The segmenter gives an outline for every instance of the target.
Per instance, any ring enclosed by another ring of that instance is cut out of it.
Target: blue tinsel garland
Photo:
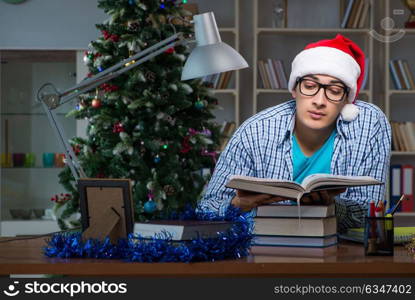
[[[227,259],[239,258],[247,256],[252,237],[252,218],[247,214],[242,214],[239,209],[236,209],[231,206],[228,210],[224,218],[219,218],[217,215],[196,213],[194,210],[186,210],[183,214],[172,216],[172,219],[221,220],[232,221],[233,225],[228,231],[220,233],[214,238],[197,238],[190,241],[173,242],[170,238],[157,239],[159,238],[147,239],[132,234],[126,239],[120,239],[116,245],[113,245],[107,237],[104,241],[93,240],[91,239],[83,242],[81,238],[81,233],[61,233],[55,234],[47,241],[48,245],[43,249],[45,255],[49,257],[72,258],[120,259],[135,262],[184,262],[213,261]]]

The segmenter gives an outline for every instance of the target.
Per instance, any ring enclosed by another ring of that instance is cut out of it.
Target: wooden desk
[[[17,274],[55,274],[78,275],[134,276],[151,277],[263,277],[381,277],[415,277],[415,259],[408,255],[406,250],[402,247],[395,247],[395,257],[364,257],[363,245],[346,242],[340,244],[337,255],[323,258],[277,257],[252,256],[237,260],[197,263],[130,263],[114,260],[80,259],[66,259],[48,258],[43,255],[41,248],[46,245],[43,239],[15,241],[6,243],[0,243],[0,275]]]

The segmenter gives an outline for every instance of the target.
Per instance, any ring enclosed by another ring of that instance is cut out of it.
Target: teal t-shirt
[[[336,135],[336,129],[334,129],[332,133],[323,145],[323,146],[316,151],[312,156],[308,157],[304,155],[300,147],[294,134],[292,135],[293,149],[292,147],[293,159],[293,177],[294,181],[301,184],[305,177],[312,174],[320,173],[331,174],[330,169],[334,146],[334,142]]]

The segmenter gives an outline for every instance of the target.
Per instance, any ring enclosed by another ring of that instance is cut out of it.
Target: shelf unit
[[[53,203],[49,200],[53,195],[65,192],[64,188],[59,184],[58,174],[64,169],[60,167],[42,167],[42,153],[48,152],[59,153],[63,152],[48,121],[47,115],[35,98],[37,90],[43,82],[53,82],[60,89],[74,85],[76,81],[74,74],[78,72],[76,63],[77,57],[75,50],[28,50],[0,50],[2,61],[1,92],[0,96],[2,109],[0,114],[1,126],[1,152],[18,153],[34,153],[37,161],[34,167],[7,167],[3,165],[0,169],[2,184],[0,199],[0,234],[5,236],[22,234],[46,233],[58,230],[56,221],[48,221],[37,219],[12,219],[9,209],[52,209]],[[66,113],[73,108],[73,102],[71,101],[57,109],[56,113],[68,137],[76,134],[76,120],[65,117]],[[6,141],[4,123],[9,123],[8,148],[6,152]]]
[[[236,70],[233,75],[234,87],[227,89],[211,89],[212,94],[216,96],[231,94],[233,97],[234,104],[234,109],[233,116],[234,120],[225,120],[228,121],[235,121],[237,128],[240,123],[240,85],[240,71]],[[233,8],[234,12],[234,27],[219,27],[219,31],[222,36],[223,33],[228,34],[232,34],[234,39],[234,44],[233,46],[235,50],[239,52],[240,37],[239,35],[240,31],[239,27],[239,12],[240,0],[233,0],[234,2]]]
[[[282,52],[289,53],[288,57],[285,53],[287,59],[284,59],[285,69],[288,81],[290,70],[289,65],[292,61],[297,53],[304,48],[298,48],[301,41],[303,47],[308,43],[323,38],[333,38],[338,32],[347,36],[357,37],[364,40],[362,47],[368,57],[370,58],[368,80],[366,84],[366,89],[359,93],[369,102],[373,102],[373,68],[374,42],[370,32],[373,28],[374,13],[374,9],[370,9],[369,22],[369,28],[359,29],[327,28],[276,28],[260,27],[259,22],[260,18],[259,13],[259,0],[254,0],[253,15],[253,64],[252,68],[253,74],[253,114],[262,109],[258,109],[261,99],[259,99],[261,94],[276,95],[285,95],[284,101],[291,99],[291,94],[286,90],[264,89],[258,87],[259,83],[258,70],[258,60],[269,57],[262,57],[259,53],[260,44],[262,43],[261,39],[265,36],[280,37],[286,39],[288,46]],[[294,45],[292,51],[288,51],[289,43],[291,38]],[[278,52],[273,58],[277,59],[281,59]],[[374,4],[374,0],[369,0],[372,8]],[[287,0],[286,4],[291,0]]]
[[[406,121],[415,122],[415,117],[413,114],[415,107],[413,101],[415,97],[415,90],[396,90],[393,84],[389,64],[390,59],[399,59],[403,58],[408,60],[411,71],[413,75],[415,71],[415,60],[413,54],[415,50],[415,29],[408,29],[404,28],[404,22],[407,18],[407,16],[400,17],[393,14],[394,9],[404,10],[407,14],[408,10],[403,5],[401,1],[397,1],[385,0],[385,10],[384,12],[385,18],[391,18],[397,26],[385,34],[386,36],[393,37],[403,32],[405,34],[394,42],[389,38],[383,43],[384,49],[384,71],[385,97],[384,101],[385,105],[385,113],[390,121]],[[415,151],[391,151],[391,165],[402,164],[408,164],[415,165]],[[389,198],[391,186],[390,179],[386,187],[387,191],[387,196]],[[414,190],[415,181],[412,184],[412,190]],[[415,212],[412,212],[411,215],[415,217]]]

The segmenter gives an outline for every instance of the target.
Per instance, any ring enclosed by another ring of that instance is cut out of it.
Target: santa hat
[[[364,73],[365,57],[363,51],[352,41],[339,34],[334,39],[328,40],[323,40],[307,45],[304,50],[299,53],[294,59],[292,63],[292,69],[289,80],[288,87],[290,92],[294,89],[297,78],[312,74],[321,74],[335,77],[343,82],[350,89],[347,101],[348,102],[341,111],[342,118],[347,121],[353,121],[358,115],[359,111],[358,107],[354,104],[362,84]]]

